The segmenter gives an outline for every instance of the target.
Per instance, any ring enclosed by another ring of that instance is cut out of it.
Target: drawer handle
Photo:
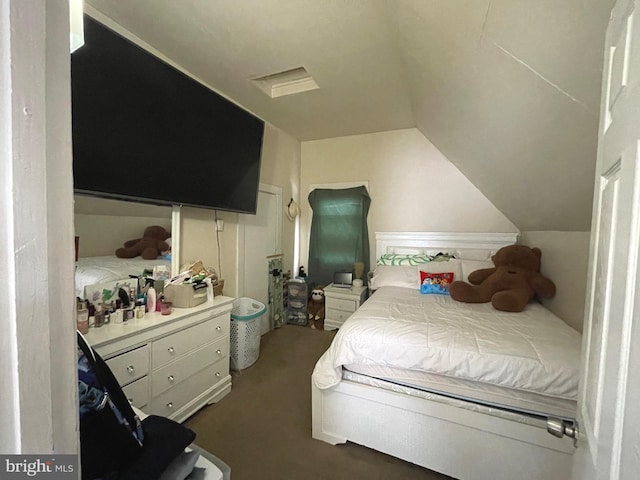
[[[165,405],[170,409],[174,408],[173,407],[173,403],[171,402],[169,402]]]
[[[130,405],[133,405],[133,399],[131,398],[129,398],[127,399]]]
[[[169,353],[171,354],[175,353],[175,351],[174,347],[169,347],[168,350]]]
[[[174,377],[173,375],[169,375],[168,377],[168,381],[172,383],[174,382]]]
[[[221,376],[220,372],[216,372],[215,375],[216,377],[220,377]]]
[[[222,355],[222,353],[221,349],[219,349],[215,352],[219,355]]]
[[[221,331],[221,327],[219,324],[217,327],[216,325],[216,330],[219,331]]]
[[[133,374],[135,370],[134,366],[131,365],[127,367],[127,371],[129,374]]]

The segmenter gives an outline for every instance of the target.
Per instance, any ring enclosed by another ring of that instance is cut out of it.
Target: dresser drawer
[[[338,321],[343,322],[351,316],[352,312],[348,312],[343,310],[327,309],[325,314],[325,318]]]
[[[123,391],[131,404],[137,408],[141,408],[147,405],[149,398],[149,393],[148,384],[149,386],[148,376],[145,376],[123,387]]]
[[[152,345],[152,369],[156,369],[205,344],[217,338],[222,336],[223,328],[220,324],[216,325],[214,321],[219,319],[214,318],[153,342]],[[219,331],[216,327],[220,327]]]
[[[224,336],[229,336],[230,332],[230,313],[227,312],[226,314],[220,315],[209,320],[211,323],[213,328],[214,336],[213,338],[216,338]]]
[[[228,356],[228,338],[224,337],[182,357],[181,358],[162,367],[151,374],[151,388],[152,396],[154,397],[182,382],[202,368]]]
[[[116,356],[105,361],[118,381],[120,385],[126,385],[146,375],[149,371],[149,346],[145,345],[141,347]]]
[[[341,310],[352,313],[356,311],[357,307],[357,301],[355,300],[332,298],[326,299],[327,309],[334,309]]]
[[[214,364],[209,366],[177,385],[158,396],[152,398],[148,413],[173,418],[183,407],[206,391],[228,375],[228,359],[224,359]]]

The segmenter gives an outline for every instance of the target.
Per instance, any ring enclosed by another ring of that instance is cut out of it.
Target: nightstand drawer
[[[155,371],[151,375],[151,385],[152,396],[154,397],[180,383],[207,365],[214,363],[228,355],[227,338],[225,337],[215,342],[205,346]]]
[[[105,361],[111,370],[121,386],[128,384],[146,375],[149,371],[149,346],[145,345],[141,347],[111,358]]]
[[[348,312],[343,310],[327,309],[326,311],[325,318],[328,319],[336,321],[343,322],[350,317],[353,312]]]
[[[352,313],[356,311],[358,305],[356,300],[351,300],[335,298],[326,298],[327,309],[334,309],[343,310],[347,312],[351,312]]]

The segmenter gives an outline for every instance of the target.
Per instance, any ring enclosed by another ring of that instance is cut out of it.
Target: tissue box
[[[171,284],[164,287],[164,296],[166,301],[172,302],[173,307],[182,308],[188,308],[196,306],[207,301],[207,285],[204,283],[192,284]]]

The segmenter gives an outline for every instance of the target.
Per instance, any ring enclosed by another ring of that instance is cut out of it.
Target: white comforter
[[[577,397],[581,335],[537,302],[529,304],[522,313],[497,312],[490,304],[465,304],[441,295],[421,295],[417,289],[383,287],[376,291],[341,327],[330,347],[317,362],[313,374],[313,381],[320,390],[332,387],[340,382],[342,366],[352,364],[377,365],[423,371],[570,399]]]

